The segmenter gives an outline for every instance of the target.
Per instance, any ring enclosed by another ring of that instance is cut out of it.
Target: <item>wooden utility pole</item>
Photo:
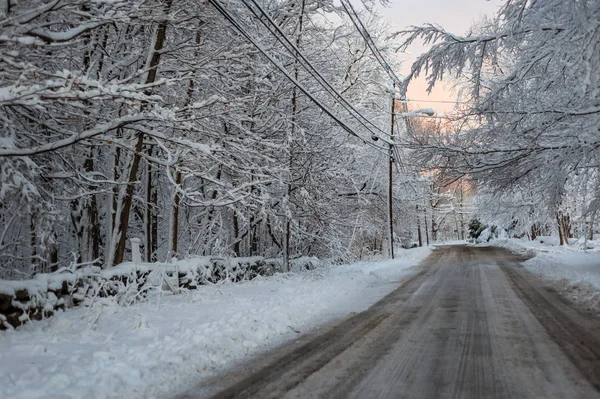
[[[429,230],[427,218],[427,207],[425,207],[424,212],[424,223],[425,227],[426,243],[428,247],[430,245]]]
[[[388,207],[389,237],[389,241],[390,253],[391,259],[394,259],[393,220],[393,158],[393,145],[394,135],[395,113],[395,92],[396,86],[394,82],[393,89],[394,87],[393,93],[391,111],[391,129],[389,151],[389,173],[388,196]]]
[[[293,163],[292,142],[295,136],[296,119],[298,104],[298,97],[297,88],[294,84],[292,91],[292,106],[291,131],[288,137],[289,159],[289,163],[287,189],[287,200],[284,204],[285,208],[285,221],[283,257],[284,271],[289,273],[290,269],[290,264],[291,250],[290,246],[291,232],[291,225],[292,221],[290,204],[292,189],[292,173]],[[298,23],[298,32],[295,43],[297,49],[301,48],[300,47],[303,29],[303,17],[305,10],[306,0],[302,0]],[[298,62],[299,52],[296,50],[296,59],[294,62],[294,77],[297,81],[299,75]]]

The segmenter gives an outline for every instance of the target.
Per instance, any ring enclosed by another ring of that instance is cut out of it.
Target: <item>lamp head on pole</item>
[[[414,113],[421,114],[428,116],[433,116],[435,115],[435,111],[431,108],[424,108],[420,109],[413,111]]]

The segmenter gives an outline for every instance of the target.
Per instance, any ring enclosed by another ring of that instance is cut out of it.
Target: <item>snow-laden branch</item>
[[[47,43],[61,43],[69,41],[74,39],[82,34],[92,30],[101,26],[107,23],[107,21],[103,21],[94,23],[83,24],[71,29],[64,31],[51,31],[47,29],[41,28],[37,28],[33,29],[26,34],[36,37],[42,40]]]
[[[541,33],[559,34],[564,32],[565,28],[561,26],[538,26],[516,30],[509,28],[490,34],[462,36],[451,33],[436,25],[428,24],[420,27],[413,27],[408,30],[398,32],[396,35],[403,36],[404,40],[399,49],[404,50],[416,40],[422,40],[426,46],[432,44],[429,51],[419,56],[412,66],[411,71],[405,80],[404,91],[410,81],[419,76],[424,70],[427,74],[428,87],[427,89],[430,93],[436,83],[443,78],[446,73],[451,73],[460,77],[466,67],[482,67],[485,59],[489,57],[494,57],[500,49],[508,45],[507,41],[511,43]]]
[[[160,96],[146,94],[148,89],[157,87],[167,83],[167,79],[161,79],[149,84],[122,84],[118,82],[106,83],[91,79],[71,71],[66,70],[55,74],[53,78],[45,80],[42,84],[16,84],[0,88],[0,106],[13,105],[35,105],[45,101],[62,100],[76,101],[98,99],[123,99],[139,101],[160,101]]]
[[[126,126],[130,124],[146,120],[156,119],[156,117],[149,114],[137,114],[116,119],[110,122],[97,124],[94,128],[83,131],[79,133],[74,133],[69,137],[49,143],[29,148],[9,148],[0,146],[0,157],[32,156],[53,151],[70,146],[84,140],[89,139]]]

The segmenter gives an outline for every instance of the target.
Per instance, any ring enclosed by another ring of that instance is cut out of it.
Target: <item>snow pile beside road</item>
[[[569,246],[556,245],[555,240],[544,238],[534,242],[516,239],[494,241],[489,244],[504,247],[514,252],[524,254],[532,257],[523,263],[524,267],[531,272],[547,280],[554,282],[557,287],[572,300],[600,310],[600,249],[595,242],[587,241],[585,248],[592,248],[585,251],[579,241]]]
[[[600,290],[600,252],[589,253],[563,252],[541,252],[535,257],[524,262],[523,264],[525,268],[534,273],[541,275],[550,280],[567,280],[572,284],[588,284],[594,287],[595,289]]]
[[[57,313],[53,318],[27,324],[13,331],[0,332],[0,398],[31,398],[54,397],[77,398],[146,398],[171,396],[186,389],[248,357],[264,351],[326,322],[363,310],[398,286],[397,281],[413,273],[412,267],[429,254],[429,250],[420,248],[400,252],[401,259],[324,268],[298,273],[280,274],[237,284],[228,282],[202,286],[184,295],[155,298],[148,302],[126,307],[115,306],[109,302],[99,302],[88,308],[79,308]]]

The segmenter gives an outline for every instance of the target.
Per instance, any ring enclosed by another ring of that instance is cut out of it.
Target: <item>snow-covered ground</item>
[[[332,267],[295,274],[278,275],[238,284],[206,285],[182,295],[154,298],[148,302],[124,308],[116,306],[113,302],[95,303],[92,307],[67,310],[47,320],[29,323],[13,331],[0,332],[0,398],[148,398],[174,395],[225,369],[327,322],[346,316],[351,312],[362,311],[399,285],[398,281],[416,272],[414,266],[430,253],[428,247],[399,251],[399,259]]]
[[[504,247],[515,252],[533,256],[522,264],[526,269],[546,280],[553,282],[558,289],[571,299],[599,312],[600,310],[600,242],[578,240],[567,246],[559,246],[557,237],[541,237],[534,241],[515,239],[492,240],[489,244]]]

